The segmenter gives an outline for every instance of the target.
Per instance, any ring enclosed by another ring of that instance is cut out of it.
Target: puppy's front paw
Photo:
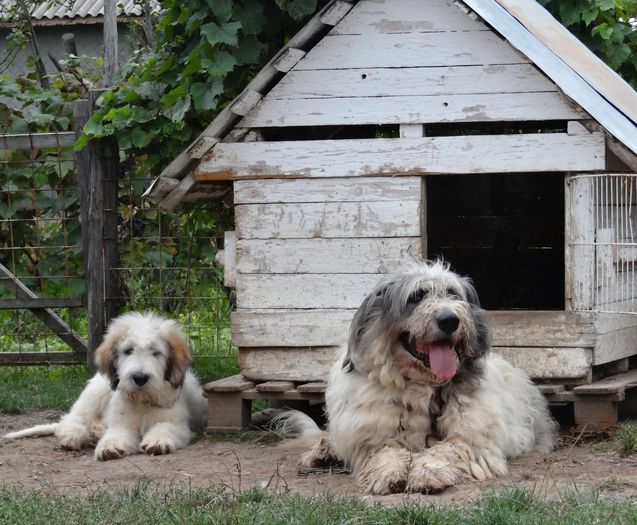
[[[133,454],[136,451],[130,445],[124,441],[112,440],[105,440],[103,439],[98,442],[95,452],[95,459],[103,461],[122,458],[122,457]]]
[[[395,470],[390,470],[382,473],[378,473],[375,477],[366,480],[364,484],[366,491],[371,494],[380,495],[385,495],[405,492],[405,490],[407,483],[407,476],[403,469],[399,469]]]
[[[149,455],[161,455],[168,454],[174,452],[176,448],[174,443],[170,440],[165,438],[152,438],[150,439],[145,439],[141,444],[141,448],[143,452]]]
[[[59,440],[61,447],[68,450],[77,450],[89,446],[91,443],[91,435],[85,426],[80,424],[61,424],[56,431],[56,436]]]

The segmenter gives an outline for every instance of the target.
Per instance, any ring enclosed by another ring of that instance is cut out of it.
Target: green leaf
[[[234,6],[234,15],[235,19],[241,22],[243,35],[258,35],[264,28],[267,21],[265,16],[262,2],[255,0],[246,0],[241,4],[240,2]]]
[[[255,64],[259,63],[260,56],[265,46],[253,36],[249,36],[242,39],[238,47],[233,53],[238,65],[249,64]]]
[[[207,0],[208,5],[211,11],[219,21],[225,22],[229,20],[232,15],[233,7],[233,0]]]
[[[226,44],[230,46],[236,46],[238,38],[238,31],[241,27],[240,22],[235,22],[227,23],[222,26],[217,25],[215,22],[210,22],[201,26],[201,32],[209,43],[213,46],[219,44]]]
[[[600,10],[603,11],[607,11],[611,9],[615,8],[616,1],[614,0],[595,0],[595,3]]]
[[[187,112],[191,105],[191,99],[190,95],[186,95],[178,100],[170,107],[166,108],[163,114],[171,120],[171,121],[176,122],[182,121],[186,112]]]
[[[275,0],[280,9],[288,13],[294,20],[299,20],[313,13],[316,9],[317,0]]]
[[[171,106],[176,103],[179,99],[183,98],[187,94],[187,90],[185,86],[180,84],[178,85],[160,98],[160,102],[165,106]]]
[[[220,93],[214,93],[211,86],[206,83],[198,82],[192,84],[190,91],[195,110],[198,111],[203,111],[215,109],[216,105],[216,96]]]
[[[596,7],[590,7],[582,11],[581,17],[586,26],[588,26],[597,18],[599,11]]]
[[[591,32],[592,35],[598,35],[604,40],[609,40],[613,33],[613,28],[609,27],[607,23],[603,23],[594,27]]]
[[[136,127],[131,130],[130,137],[132,143],[135,147],[139,148],[143,148],[149,144],[152,136],[140,128]]]
[[[560,16],[561,21],[563,25],[568,26],[574,25],[580,22],[581,18],[581,11],[579,7],[574,0],[569,0],[560,2],[559,10]]]
[[[201,62],[203,66],[210,75],[214,77],[223,77],[233,70],[237,64],[236,58],[227,51],[217,51],[212,58],[203,58]]]

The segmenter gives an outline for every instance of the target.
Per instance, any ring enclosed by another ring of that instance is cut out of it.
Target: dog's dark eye
[[[430,291],[422,289],[414,292],[409,296],[407,303],[411,305],[414,305],[419,303],[425,298],[428,296],[429,292]]]
[[[125,348],[122,353],[125,355],[131,355],[133,352],[133,348]]]
[[[152,352],[152,356],[155,357],[159,357],[161,354],[161,352],[157,350],[155,350]]]
[[[449,297],[458,299],[460,298],[460,294],[456,290],[452,288],[448,288],[446,291],[446,295]]]

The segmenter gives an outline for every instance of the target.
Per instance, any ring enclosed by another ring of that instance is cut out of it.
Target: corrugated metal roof
[[[33,20],[41,20],[68,19],[103,16],[104,10],[104,0],[49,0],[40,3],[32,13]],[[120,0],[117,4],[117,12],[118,16],[140,16],[142,13],[142,6],[134,0]],[[7,13],[11,7],[15,4],[15,0],[0,0],[0,15]],[[159,2],[155,0],[151,0],[151,6],[153,11],[159,11]]]

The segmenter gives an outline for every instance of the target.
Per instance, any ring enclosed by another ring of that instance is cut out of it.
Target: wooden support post
[[[109,321],[116,315],[119,286],[117,276],[113,275],[112,269],[118,266],[117,237],[117,148],[113,140],[90,141],[85,149],[77,153],[78,184],[80,191],[83,249],[87,300],[88,328],[88,365],[93,367],[93,354],[100,343]],[[76,129],[78,134],[95,107],[97,98],[103,91],[93,90],[89,92],[89,100],[78,102],[76,106]]]
[[[207,432],[212,433],[237,431],[249,427],[251,420],[251,400],[241,398],[241,392],[207,392],[208,404],[208,423]]]
[[[107,87],[111,86],[118,68],[118,42],[117,19],[117,0],[104,0],[104,23],[103,27],[104,43],[104,76],[102,85]]]
[[[616,425],[618,421],[618,402],[610,396],[576,396],[573,405],[576,429],[587,434],[594,433],[606,430],[612,430]]]

